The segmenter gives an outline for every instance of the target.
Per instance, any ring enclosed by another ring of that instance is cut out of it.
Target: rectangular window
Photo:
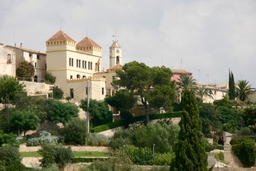
[[[88,68],[90,71],[90,62],[88,62]]]
[[[72,66],[72,61],[70,57],[69,60],[69,66]]]
[[[74,65],[73,62],[74,64],[74,59],[72,58],[71,66],[75,66]]]
[[[11,54],[8,54],[7,57],[7,64],[11,64],[12,63]]]
[[[84,68],[84,60],[82,60],[82,68]]]
[[[76,67],[78,67],[78,58],[76,61]]]
[[[93,64],[91,61],[91,70],[93,70],[92,64]]]
[[[32,55],[33,54],[29,53],[29,57],[32,57]]]
[[[35,62],[35,68],[37,68],[37,62]]]
[[[87,67],[87,61],[85,61],[85,70]]]
[[[37,59],[40,59],[40,55],[37,55]]]
[[[79,68],[81,68],[81,60],[79,60]]]
[[[102,86],[102,95],[104,95],[104,88]]]

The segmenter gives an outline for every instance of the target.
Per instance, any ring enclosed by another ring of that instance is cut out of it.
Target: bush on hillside
[[[14,163],[20,163],[21,159],[20,154],[18,148],[19,147],[17,147],[6,145],[7,146],[0,147],[0,161],[4,161],[5,165],[10,165]]]
[[[88,139],[86,143],[87,145],[96,146],[107,146],[109,143],[109,138],[102,134],[98,134],[92,133],[94,134],[89,134],[89,135]]]
[[[76,144],[85,145],[85,140],[87,136],[87,126],[85,120],[82,120],[78,118],[73,118],[75,119],[70,120],[65,126],[62,132],[62,135],[63,133],[65,143],[72,144]]]
[[[42,131],[39,135],[39,137],[32,138],[28,139],[27,144],[25,145],[30,146],[36,146],[48,144],[57,144],[58,142],[58,137],[56,136],[51,136],[51,134],[50,133],[46,131]]]
[[[1,145],[6,144],[14,146],[18,146],[19,144],[19,143],[16,139],[16,135],[14,134],[5,134],[1,129],[0,131],[0,146],[3,146]]]
[[[255,141],[251,138],[233,138],[230,143],[232,146],[232,150],[234,153],[240,160],[244,167],[251,167],[255,165],[256,153]]]
[[[122,146],[129,144],[131,144],[137,147],[141,147],[142,148],[147,147],[151,149],[154,145],[155,152],[164,153],[168,152],[172,152],[172,147],[177,141],[177,139],[179,131],[179,126],[177,125],[171,125],[163,124],[155,123],[157,124],[150,123],[145,126],[141,124],[136,124],[130,125],[129,129],[121,131],[117,131],[111,139],[110,144],[111,148],[122,148]]]
[[[73,158],[74,158],[72,151],[70,147],[66,148],[66,147],[54,145],[48,144],[47,145],[43,145],[42,147],[43,148],[38,151],[39,153],[43,158],[41,161],[41,166],[44,167],[48,167],[52,165],[53,164],[57,164],[58,168],[62,169],[64,168],[66,164],[71,163]]]

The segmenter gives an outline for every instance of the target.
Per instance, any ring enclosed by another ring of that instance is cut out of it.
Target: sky
[[[193,77],[198,82],[204,84],[220,84],[228,82],[229,69],[233,72],[235,81],[242,80],[247,80],[252,87],[256,87],[256,37],[256,0],[107,0],[0,0],[0,42],[6,45],[18,45],[22,44],[24,48],[45,52],[46,48],[45,42],[58,31],[61,30],[74,39],[77,43],[87,36],[89,37],[102,47],[102,67],[106,70],[109,66],[109,48],[114,40],[117,39],[122,48],[122,54],[123,64],[133,61],[141,62],[151,67],[163,65],[172,69],[183,69],[193,73]]]

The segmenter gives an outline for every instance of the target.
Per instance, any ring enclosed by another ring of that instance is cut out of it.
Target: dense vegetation
[[[114,149],[113,158],[94,162],[84,170],[117,170],[130,170],[131,164],[148,165],[157,165],[172,166],[171,170],[185,170],[189,167],[198,170],[206,170],[206,152],[223,145],[222,131],[245,135],[251,135],[256,133],[256,109],[255,105],[243,102],[249,94],[251,89],[247,80],[240,80],[235,90],[229,90],[231,94],[242,101],[232,100],[228,95],[210,105],[202,103],[203,97],[213,95],[205,86],[197,87],[195,78],[183,74],[177,86],[169,79],[172,75],[170,69],[162,67],[149,67],[144,64],[134,61],[125,65],[123,69],[117,71],[118,78],[113,82],[113,86],[117,88],[114,96],[108,97],[103,101],[90,99],[89,109],[87,109],[87,101],[82,99],[80,107],[85,111],[89,110],[90,116],[90,130],[94,134],[88,134],[86,130],[87,126],[85,121],[78,118],[78,107],[71,103],[71,97],[68,97],[65,103],[55,99],[61,99],[64,91],[54,86],[53,93],[54,99],[46,99],[41,98],[35,99],[26,96],[23,91],[24,85],[20,84],[15,78],[7,76],[0,77],[0,102],[4,104],[0,114],[0,167],[9,170],[27,170],[20,162],[20,157],[17,148],[21,142],[27,142],[28,146],[42,145],[43,149],[39,152],[43,155],[42,165],[46,168],[61,169],[72,160],[71,150],[59,145],[59,143],[67,145],[82,145],[109,146]],[[234,153],[238,156],[245,167],[254,166],[255,157],[254,139],[242,139],[238,141],[234,139],[232,143]],[[47,132],[37,132],[17,142],[16,135],[26,135],[27,130],[36,130],[40,123],[50,122],[63,124],[65,128],[52,131],[53,136]],[[135,117],[131,111],[137,100],[141,101],[145,111],[145,115]],[[96,133],[105,130],[122,126],[127,129],[117,131],[111,139]],[[121,120],[112,123],[112,114],[109,110],[108,104],[121,113]],[[158,109],[162,107],[168,113],[160,114],[149,114],[149,109]],[[183,116],[179,125],[173,125],[168,118]],[[55,79],[52,75],[48,74],[46,78],[48,83],[54,83]],[[232,88],[234,77],[231,71],[230,76],[230,85]],[[214,144],[209,144],[205,138],[213,138]],[[155,119],[162,119],[156,123],[149,122]],[[176,98],[176,90],[180,98]],[[247,161],[243,160],[250,155]]]

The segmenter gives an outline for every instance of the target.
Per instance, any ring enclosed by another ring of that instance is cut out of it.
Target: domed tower
[[[117,43],[119,42],[115,40],[114,42],[113,40],[113,42],[109,49],[110,51],[109,67],[110,68],[118,64],[121,64],[122,66],[122,49],[119,43]]]

